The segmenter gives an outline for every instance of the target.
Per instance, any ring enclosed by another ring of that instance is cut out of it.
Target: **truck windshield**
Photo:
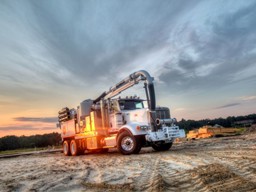
[[[120,100],[119,103],[121,110],[129,110],[140,109],[144,108],[143,101],[141,100]]]

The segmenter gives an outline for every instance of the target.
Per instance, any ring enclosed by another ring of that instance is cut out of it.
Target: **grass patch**
[[[34,148],[18,149],[12,150],[0,151],[0,155],[10,155],[20,153],[32,152],[36,151],[40,151],[50,149],[60,149],[63,147],[61,146],[54,146],[54,148],[50,147],[49,148],[45,147],[40,147],[40,148],[38,147]]]
[[[237,133],[241,134],[241,133],[245,132],[246,129],[244,128],[236,128],[238,129]]]
[[[39,151],[44,149],[46,148],[29,148],[25,149],[18,149],[12,150],[0,151],[0,155],[6,155],[10,154],[23,153],[28,152]]]

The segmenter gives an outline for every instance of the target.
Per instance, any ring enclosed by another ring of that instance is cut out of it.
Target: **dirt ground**
[[[256,191],[256,132],[244,135],[229,137],[215,138],[192,141],[187,141],[180,143],[175,143],[169,151],[163,152],[156,152],[149,148],[145,148],[137,155],[124,156],[120,154],[114,149],[105,154],[90,154],[74,157],[65,157],[62,153],[33,155],[29,156],[22,156],[14,158],[0,159],[1,170],[0,175],[0,190],[3,191],[226,191]]]

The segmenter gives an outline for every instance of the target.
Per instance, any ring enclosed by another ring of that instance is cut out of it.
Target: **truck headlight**
[[[149,126],[145,125],[141,125],[143,126],[140,126],[141,130],[145,131],[149,130]]]

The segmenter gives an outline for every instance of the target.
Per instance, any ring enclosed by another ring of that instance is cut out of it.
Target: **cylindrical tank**
[[[93,100],[89,99],[85,100],[84,101],[80,103],[80,114],[78,115],[83,116],[89,116],[91,111],[91,107],[93,103]]]

